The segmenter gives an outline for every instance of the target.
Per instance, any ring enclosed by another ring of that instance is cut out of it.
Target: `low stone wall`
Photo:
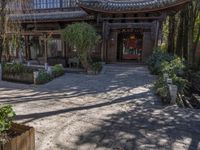
[[[25,73],[13,75],[11,74],[4,74],[3,72],[2,76],[2,80],[16,82],[25,83],[29,84],[33,84],[34,82],[33,73]]]

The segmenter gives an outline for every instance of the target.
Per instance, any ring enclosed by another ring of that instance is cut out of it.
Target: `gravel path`
[[[0,81],[0,102],[12,104],[17,114],[16,121],[28,124],[36,128],[36,150],[106,150],[112,149],[121,150],[148,149],[146,150],[154,149],[195,150],[200,148],[200,110],[181,109],[174,106],[165,107],[161,105],[159,99],[153,94],[152,87],[155,77],[150,75],[146,67],[142,66],[118,65],[107,65],[101,74],[96,76],[92,76],[81,74],[67,74],[45,85],[40,86],[28,85],[24,85],[5,82]]]

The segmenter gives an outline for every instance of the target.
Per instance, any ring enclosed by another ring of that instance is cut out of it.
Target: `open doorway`
[[[143,34],[142,32],[134,31],[136,32],[132,31],[134,32],[123,32],[119,33],[118,38],[117,55],[117,60],[121,62],[124,61],[133,61],[140,62],[142,61],[143,43]]]

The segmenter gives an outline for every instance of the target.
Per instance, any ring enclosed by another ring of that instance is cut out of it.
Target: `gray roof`
[[[79,6],[85,9],[96,11],[108,12],[112,11],[113,12],[123,12],[144,11],[151,11],[157,9],[164,9],[168,7],[171,7],[175,5],[181,5],[191,0],[79,0]]]
[[[42,13],[38,13],[22,14],[12,14],[10,15],[10,19],[16,21],[14,20],[29,21],[50,21],[65,20],[69,20],[73,19],[89,17],[87,13],[83,11],[72,11],[68,12],[54,12]]]

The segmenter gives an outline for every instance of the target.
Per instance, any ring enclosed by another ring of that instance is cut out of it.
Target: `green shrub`
[[[15,118],[15,113],[10,105],[6,105],[8,106],[0,106],[0,134],[10,129],[11,128],[11,124],[13,120],[14,116]]]
[[[36,81],[37,84],[44,84],[52,80],[52,77],[44,70],[40,70],[37,78]]]
[[[6,74],[18,75],[24,73],[33,73],[33,69],[26,67],[22,64],[18,63],[14,63],[12,64],[3,64],[3,73]]]
[[[52,73],[54,77],[58,77],[63,75],[65,73],[64,69],[62,65],[56,65],[52,67]]]
[[[152,74],[156,74],[157,75],[161,73],[161,68],[162,68],[161,64],[166,61],[167,62],[169,62],[174,59],[174,56],[171,55],[159,49],[155,49],[152,55],[148,60],[147,63],[150,70]]]
[[[102,66],[101,62],[94,62],[93,64],[92,62],[92,67],[93,71],[98,72],[100,72],[102,70]]]
[[[170,61],[165,61],[161,63],[161,72],[162,74],[167,73],[171,78],[175,76],[175,75],[179,75],[182,74],[183,71],[185,67],[183,60],[180,59],[182,58],[176,57]]]
[[[154,87],[156,94],[160,96],[163,100],[167,101],[168,99],[168,97],[169,93],[168,88],[166,83],[162,77],[160,77],[159,80],[156,81],[154,85]]]
[[[13,63],[15,64],[4,64],[3,67],[3,72],[6,74],[14,74],[12,75],[17,74],[21,74],[19,73],[24,72],[24,66],[21,64]]]
[[[181,77],[179,77],[175,75],[172,77],[173,84],[175,84],[178,88],[179,92],[181,92],[182,93],[184,89],[188,86],[188,81],[185,79]]]

